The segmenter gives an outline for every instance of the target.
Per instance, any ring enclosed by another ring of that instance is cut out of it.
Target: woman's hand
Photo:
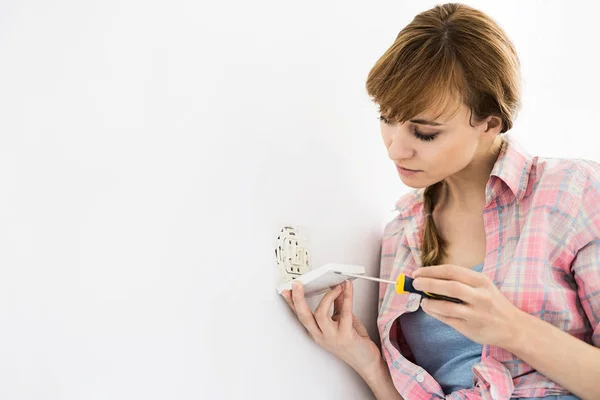
[[[382,358],[379,348],[370,338],[364,326],[352,312],[353,294],[353,285],[348,280],[325,294],[313,314],[309,308],[304,296],[302,285],[298,282],[294,282],[292,291],[285,291],[281,294],[307,330],[309,335],[321,346],[344,361],[360,374],[378,366]],[[333,303],[334,307],[333,315],[329,315]]]
[[[481,344],[494,345],[505,348],[513,337],[517,326],[517,321],[523,316],[524,312],[517,308],[503,295],[489,278],[481,273],[467,268],[454,265],[439,265],[423,268],[419,268],[413,275],[414,280],[413,285],[417,290],[454,297],[462,300],[465,304],[458,304],[443,300],[423,299],[421,305],[422,309],[428,314],[452,327],[470,339]]]

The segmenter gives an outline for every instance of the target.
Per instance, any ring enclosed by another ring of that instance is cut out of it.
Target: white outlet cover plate
[[[305,297],[307,298],[322,294],[328,291],[333,287],[342,283],[346,280],[353,280],[357,278],[338,274],[335,272],[348,273],[358,275],[364,275],[366,271],[364,266],[345,264],[328,263],[299,276],[293,281],[298,281],[303,284]],[[292,281],[280,284],[277,288],[277,292],[280,294],[285,290],[291,290]]]

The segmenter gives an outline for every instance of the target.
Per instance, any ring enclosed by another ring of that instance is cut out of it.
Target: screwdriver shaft
[[[367,276],[348,273],[336,272],[337,274],[341,274],[341,275],[370,280],[389,284],[396,285],[396,282]]]

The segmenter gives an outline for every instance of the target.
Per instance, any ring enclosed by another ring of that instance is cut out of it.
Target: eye
[[[417,139],[428,142],[434,140],[435,138],[439,133],[429,134],[424,134],[418,131],[416,127],[415,127],[414,131],[414,135]]]

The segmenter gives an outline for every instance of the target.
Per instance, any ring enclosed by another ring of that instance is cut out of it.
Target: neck
[[[502,143],[502,138],[498,135],[491,144],[487,144],[478,149],[473,160],[467,167],[455,174],[445,179],[446,184],[442,194],[444,208],[449,208],[458,211],[470,211],[483,209],[485,205],[485,189],[491,172],[497,159]]]

